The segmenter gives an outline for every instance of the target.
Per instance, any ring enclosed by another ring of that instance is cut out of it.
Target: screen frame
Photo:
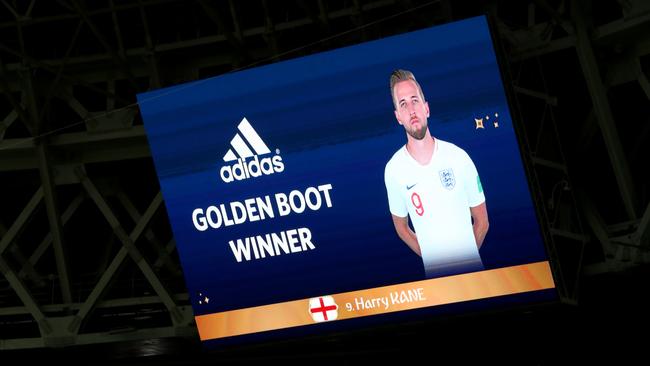
[[[305,332],[305,327],[300,327],[298,339],[305,337],[304,333],[310,333],[309,337],[326,337],[330,334],[339,334],[342,328],[346,333],[358,329],[363,329],[369,327],[380,327],[393,325],[399,327],[404,323],[404,319],[409,318],[408,322],[422,322],[422,313],[437,313],[424,318],[442,318],[445,314],[468,315],[490,311],[490,307],[485,307],[485,301],[491,298],[475,301],[466,301],[462,303],[480,303],[475,309],[473,305],[459,307],[457,303],[440,306],[432,306],[401,312],[395,316],[386,314],[370,316],[363,320],[346,322],[351,326],[342,327],[340,322],[333,323],[335,328],[322,326],[314,327],[312,331]],[[503,65],[500,47],[495,39],[495,28],[490,21],[490,17],[484,15],[487,23],[493,50],[496,57],[497,66],[500,73],[499,78],[504,91],[508,110],[509,110],[522,164],[532,203],[535,208],[535,216],[547,259],[553,265],[549,253],[546,229],[541,223],[541,219],[545,216],[540,215],[540,210],[532,184],[530,168],[528,163],[528,155],[524,154],[522,145],[525,140],[522,136],[522,129],[519,125],[520,119],[518,114],[513,114],[514,107],[511,92],[512,85],[508,80]],[[291,335],[294,330],[279,329],[265,332],[247,334],[231,337],[227,340],[217,339],[217,343],[229,343],[252,342],[259,343],[262,339],[256,339],[258,335],[262,338],[278,338],[287,339],[287,334]],[[558,287],[557,276],[553,272],[553,278],[556,286],[550,290],[558,294]],[[528,308],[540,304],[538,303],[516,304]],[[447,306],[457,307],[458,310],[448,311]],[[396,320],[384,322],[387,318]],[[502,304],[498,309],[506,309]],[[348,45],[348,47],[354,46],[360,43]],[[516,299],[518,295],[516,294],[511,296]],[[431,27],[439,26],[443,24],[436,24]],[[454,21],[461,21],[461,18]]]

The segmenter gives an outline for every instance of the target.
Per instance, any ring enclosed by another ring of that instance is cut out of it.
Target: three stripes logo
[[[277,155],[260,159],[259,156],[270,154],[270,150],[246,118],[243,118],[238,127],[238,131],[230,143],[231,147],[224,156],[223,159],[226,163],[237,161],[233,164],[222,167],[220,173],[221,178],[224,182],[229,183],[235,180],[239,181],[264,175],[268,175],[284,171],[284,165],[278,150]]]

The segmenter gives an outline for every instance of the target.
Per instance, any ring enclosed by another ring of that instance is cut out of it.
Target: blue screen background
[[[486,19],[479,17],[332,51],[138,95],[145,126],[196,315],[425,279],[421,261],[396,235],[388,207],[383,176],[386,162],[406,141],[405,132],[395,119],[389,86],[389,75],[398,68],[414,71],[430,107],[429,127],[433,136],[454,143],[468,152],[478,170],[486,197],[490,228],[480,252],[487,269],[547,260],[530,195]],[[333,207],[233,226],[197,231],[191,221],[194,209],[294,190],[330,183]],[[218,175],[239,123],[245,116],[273,153],[278,148],[285,166],[284,172],[225,184]],[[228,244],[228,240],[298,228],[309,227],[316,250],[237,263]],[[209,304],[198,305],[199,293],[210,296]],[[485,129],[476,129],[474,118],[485,118]]]

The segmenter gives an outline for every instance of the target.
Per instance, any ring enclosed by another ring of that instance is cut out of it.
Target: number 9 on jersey
[[[420,196],[415,192],[411,195],[411,200],[415,208],[416,213],[420,216],[422,216],[424,212],[424,210]]]

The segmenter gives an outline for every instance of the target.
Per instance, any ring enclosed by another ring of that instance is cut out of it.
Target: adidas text
[[[221,167],[220,174],[221,178],[224,182],[229,183],[235,180],[239,181],[264,175],[270,175],[274,173],[278,173],[284,171],[284,164],[280,155],[264,158],[260,160],[256,154],[252,160],[246,161],[245,159],[239,158],[235,164],[228,166]]]

